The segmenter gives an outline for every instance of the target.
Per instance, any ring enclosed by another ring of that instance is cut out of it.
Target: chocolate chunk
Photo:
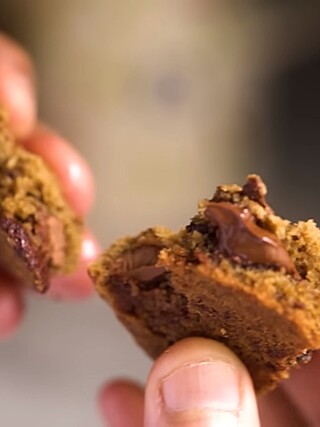
[[[137,303],[136,299],[131,290],[129,283],[133,281],[141,291],[151,291],[159,286],[163,283],[167,283],[166,272],[165,268],[156,266],[160,249],[158,246],[147,244],[139,246],[130,251],[124,252],[118,262],[117,273],[111,276],[109,280],[115,296],[115,302],[119,308],[127,313],[134,314],[141,304]]]
[[[138,247],[131,251],[126,252],[123,254],[119,263],[118,271],[119,276],[124,276],[151,286],[156,284],[166,272],[164,268],[156,266],[157,261],[160,248],[154,245],[146,244]]]
[[[205,222],[198,221],[192,220],[190,224],[186,227],[186,231],[189,233],[191,233],[195,231],[201,234],[208,234],[209,232],[209,228],[207,223]]]
[[[109,282],[110,289],[112,290],[114,297],[114,303],[118,309],[126,313],[131,315],[135,314],[135,298],[132,296],[130,284],[122,277],[117,275],[111,275]]]
[[[0,215],[0,249],[1,253],[0,262],[0,268],[12,277],[32,286],[33,285],[41,292],[45,291],[48,286],[49,277],[48,260],[48,255],[45,249],[49,249],[45,243],[47,240],[45,229],[38,229],[38,235],[43,243],[40,250],[32,241],[28,233],[24,228],[22,222]]]
[[[163,281],[166,272],[164,268],[156,266],[160,247],[146,243],[135,248],[130,251],[124,252],[118,260],[115,274],[111,275],[109,279],[111,287],[115,296],[115,302],[120,309],[127,313],[134,314],[136,310],[136,300],[131,291],[131,288],[129,284],[130,280],[136,283],[140,290],[151,290],[158,286],[161,281]]]
[[[260,177],[256,175],[249,175],[246,184],[243,185],[242,190],[244,195],[245,195],[252,200],[257,202],[264,207],[270,209],[265,199],[266,192],[266,188]]]
[[[300,355],[296,358],[297,363],[302,364],[306,364],[310,362],[312,358],[313,354],[313,351],[311,350],[307,350],[306,352]]]
[[[160,249],[157,245],[151,245],[146,242],[146,244],[138,246],[130,251],[124,252],[119,263],[119,267],[123,272],[127,272],[132,271],[143,266],[153,266],[156,264],[158,256]]]
[[[71,273],[77,267],[80,256],[83,225],[81,220],[69,206],[65,199],[58,182],[50,169],[39,156],[24,149],[20,144],[16,144],[15,138],[8,127],[7,115],[0,106],[0,251],[0,268],[15,278],[41,292],[47,289],[51,277],[58,273],[62,274]]]
[[[233,204],[226,202],[209,202],[205,212],[205,217],[209,220],[212,227],[218,227],[219,233],[215,243],[215,249],[227,256],[235,260],[239,259],[245,262],[262,265],[270,266],[274,266],[278,268],[284,267],[287,272],[291,274],[298,274],[296,269],[289,255],[278,238],[273,233],[258,226],[254,221],[252,214],[247,210],[243,210]]]
[[[165,269],[161,267],[151,266],[142,266],[135,268],[135,269],[128,272],[128,276],[142,282],[152,282],[157,279],[165,273]]]

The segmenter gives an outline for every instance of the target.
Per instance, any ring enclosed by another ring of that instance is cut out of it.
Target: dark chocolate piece
[[[48,238],[48,232],[44,222],[43,227],[37,227],[38,234],[39,238],[42,242],[42,246],[38,247],[31,241],[29,234],[24,228],[22,223],[11,218],[6,218],[3,214],[0,218],[0,251],[1,249],[0,265],[1,269],[15,279],[22,280],[25,284],[36,287],[38,291],[43,292],[47,289],[49,282],[49,268],[48,261],[50,249]]]
[[[271,266],[284,267],[287,272],[295,275],[297,271],[289,255],[278,238],[273,233],[258,226],[254,221],[252,214],[247,210],[243,210],[233,204],[226,202],[209,202],[206,208],[205,215],[212,227],[218,227],[219,233],[215,243],[217,250],[227,256],[233,259],[240,259],[250,263]]]
[[[128,272],[128,276],[142,282],[151,282],[161,276],[165,273],[165,269],[161,267],[151,266],[142,266],[135,268],[135,269]]]
[[[296,360],[297,360],[297,363],[301,364],[305,364],[309,363],[312,359],[313,355],[313,351],[311,350],[307,350],[306,352],[298,356]]]
[[[165,269],[162,267],[157,267],[156,265],[160,249],[158,246],[147,244],[135,248],[132,252],[128,252],[124,253],[119,264],[119,274],[122,275],[124,274],[129,277],[135,279],[140,282],[146,282],[144,283],[152,282],[157,279],[165,273]]]
[[[244,184],[242,188],[243,194],[250,198],[252,200],[257,202],[262,206],[266,208],[271,211],[271,209],[267,203],[265,197],[265,187],[261,180],[258,176],[254,175],[252,175],[247,178],[247,182]]]

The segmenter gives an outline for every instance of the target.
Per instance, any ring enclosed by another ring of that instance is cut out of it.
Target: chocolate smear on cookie
[[[258,264],[271,266],[273,265],[279,268],[283,267],[288,273],[295,274],[297,271],[289,255],[276,235],[256,224],[253,216],[248,209],[242,209],[228,202],[209,202],[206,208],[205,215],[211,227],[217,227],[216,250],[233,259],[239,259],[254,264]]]

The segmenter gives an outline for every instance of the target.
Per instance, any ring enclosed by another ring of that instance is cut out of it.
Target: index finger
[[[35,124],[37,112],[36,111],[35,83],[34,70],[32,65],[32,61],[24,49],[6,35],[0,33],[0,103],[8,113],[10,127],[16,138],[20,139],[29,135]]]
[[[42,125],[38,125],[30,136],[21,142],[24,147],[29,151],[34,153],[42,157],[46,163],[53,171],[56,175],[61,185],[62,190],[66,199],[77,214],[83,216],[87,214],[93,204],[94,196],[94,184],[92,175],[88,165],[85,161],[69,143],[59,135]]]

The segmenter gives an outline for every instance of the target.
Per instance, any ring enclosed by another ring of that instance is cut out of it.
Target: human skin
[[[16,43],[4,34],[0,33],[0,104],[8,113],[10,127],[18,142],[32,152],[41,156],[54,171],[60,183],[66,199],[75,212],[84,218],[92,206],[94,195],[94,188],[92,175],[86,163],[70,144],[63,138],[39,121],[37,113],[36,86],[36,80],[34,68],[31,60],[27,53]],[[81,256],[81,260],[76,271],[67,277],[54,277],[47,297],[62,299],[78,299],[89,297],[93,292],[93,287],[86,273],[88,263],[95,259],[98,252],[98,246],[90,231],[86,230],[83,236]],[[9,281],[5,276],[0,276],[0,339],[6,338],[14,332],[23,318],[24,306],[23,300],[26,291],[16,284]]]
[[[260,427],[315,427],[320,425],[320,411],[318,400],[320,389],[320,382],[318,378],[320,371],[320,357],[316,354],[310,364],[295,371],[290,379],[282,384],[273,392],[257,401],[248,372],[236,356],[224,346],[211,340],[199,338],[190,338],[177,343],[156,360],[148,377],[145,389],[135,383],[122,379],[113,381],[105,385],[99,393],[99,409],[106,426],[111,427]],[[260,414],[259,422],[257,406]]]

